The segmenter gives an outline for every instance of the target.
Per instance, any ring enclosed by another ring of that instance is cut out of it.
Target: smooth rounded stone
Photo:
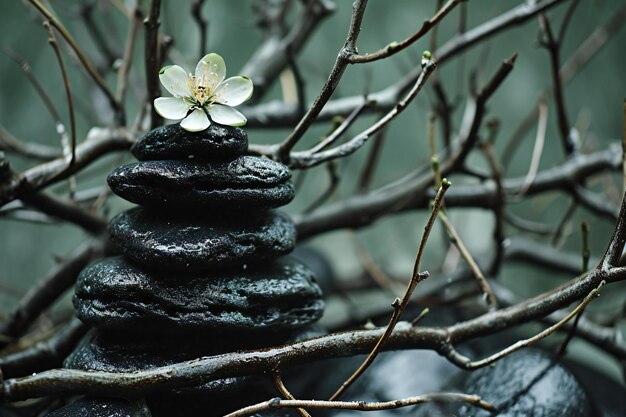
[[[234,127],[211,124],[206,130],[199,132],[191,132],[184,130],[178,123],[159,127],[148,132],[133,145],[131,149],[132,154],[139,160],[184,159],[194,158],[211,159],[221,159],[239,156],[247,150],[248,142],[247,136],[244,130],[238,127]]]
[[[129,403],[123,399],[103,398],[97,398],[85,397],[57,409],[46,415],[46,417],[131,417],[131,409]]]
[[[549,354],[538,349],[526,348],[497,361],[492,367],[481,368],[472,372],[465,372],[444,390],[479,395],[482,399],[491,403],[499,410],[495,414],[464,403],[444,404],[437,405],[429,404],[419,408],[418,416],[441,417],[445,416],[466,417],[518,417],[522,416],[545,417],[588,417],[595,416],[592,408],[592,404],[585,391],[572,373]]]
[[[242,156],[237,159],[225,162],[183,161],[173,160],[144,161],[119,167],[108,176],[108,183],[112,190],[119,196],[136,204],[157,207],[207,209],[242,208],[263,208],[283,206],[294,198],[294,189],[289,181],[290,173],[286,166],[274,161],[264,158],[249,156]]]
[[[130,259],[149,268],[173,271],[200,271],[208,269],[221,268],[275,258],[289,253],[295,245],[296,233],[293,221],[285,214],[274,210],[228,216],[210,215],[205,214],[201,216],[182,212],[174,216],[141,208],[136,208],[119,214],[110,221],[109,228],[111,241]]]
[[[133,345],[130,341],[123,338],[113,340],[102,337],[96,332],[92,332],[87,335],[70,355],[64,360],[64,367],[71,369],[92,370],[111,372],[130,372],[150,369],[194,359],[203,356],[195,345],[162,341],[156,344],[144,343]],[[173,395],[200,393],[211,393],[220,394],[233,391],[240,391],[248,386],[250,382],[250,377],[234,377],[210,381],[195,387],[189,387],[172,390]]]
[[[203,273],[187,274],[148,271],[122,257],[104,259],[83,270],[77,281],[74,303],[78,317],[88,325],[98,328],[122,331],[155,331],[172,333],[202,331],[242,331],[269,332],[298,328],[316,321],[321,317],[324,306],[321,291],[311,271],[303,264],[291,257],[285,257],[270,263]]]
[[[64,361],[64,366],[69,369],[94,370],[112,372],[129,372],[145,370],[227,352],[255,349],[295,342],[324,334],[318,326],[308,326],[304,328],[267,337],[245,334],[237,334],[227,337],[211,335],[183,335],[174,338],[159,334],[155,335],[123,334],[93,330],[85,336],[76,348]],[[215,394],[222,399],[228,395],[233,395],[243,390],[255,392],[261,396],[256,400],[261,401],[274,393],[274,389],[268,378],[258,375],[231,377],[207,382],[198,386],[177,388],[160,392],[151,400],[157,402],[160,396],[166,403],[174,400],[197,399],[199,393],[205,400],[212,401],[206,394]]]

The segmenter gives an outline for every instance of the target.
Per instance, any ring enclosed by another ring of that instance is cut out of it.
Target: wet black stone
[[[498,408],[498,412],[493,413],[465,404],[427,405],[419,408],[418,416],[441,417],[445,416],[466,417],[517,417],[521,416],[546,417],[589,417],[594,416],[591,403],[585,391],[571,372],[548,354],[538,349],[523,349],[495,363],[493,367],[485,367],[472,372],[466,372],[445,390],[478,395]]]
[[[290,181],[290,173],[284,165],[265,158],[246,156],[242,156],[234,160],[225,162],[186,161],[168,160],[140,162],[119,167],[109,175],[108,182],[112,190],[123,199],[142,205],[179,208],[190,207],[199,209],[254,208],[277,207],[288,203],[294,198],[294,191]]]
[[[106,398],[94,398],[84,397],[72,403],[59,408],[48,414],[47,417],[131,417],[131,409],[128,402],[120,399]]]
[[[140,160],[181,159],[197,158],[210,159],[221,159],[238,156],[246,151],[248,144],[247,135],[241,128],[211,124],[207,130],[199,132],[189,132],[181,128],[179,124],[171,124],[154,129],[148,132],[133,145],[131,151],[136,158]]]
[[[111,220],[109,227],[110,237],[113,243],[128,257],[134,261],[150,268],[170,270],[199,271],[232,266],[274,258],[286,254],[292,250],[295,244],[295,228],[291,219],[285,214],[273,210],[235,216],[220,216],[208,214],[195,217],[183,211],[174,216],[161,214],[141,208],[137,208],[121,213]]]
[[[285,257],[273,262],[245,269],[241,267],[213,272],[190,274],[155,272],[149,272],[121,257],[102,260],[83,270],[78,279],[74,301],[78,318],[91,326],[111,330],[145,332],[153,331],[175,333],[179,332],[218,331],[264,332],[294,329],[310,324],[320,318],[324,307],[321,292],[310,270],[303,264],[293,258]]]
[[[182,335],[178,337],[168,337],[160,334],[144,335],[123,334],[93,330],[87,334],[73,352],[65,359],[64,366],[69,369],[96,370],[111,372],[129,372],[145,370],[222,353],[241,350],[257,349],[270,346],[290,343],[325,334],[318,326],[307,326],[305,328],[266,337],[246,334],[237,334],[227,337],[216,335]],[[167,404],[171,404],[175,407],[184,407],[186,402],[196,403],[201,399],[214,403],[212,409],[217,408],[216,398],[225,401],[220,407],[226,410],[244,405],[240,401],[261,401],[273,395],[275,390],[269,379],[260,375],[225,378],[207,382],[197,386],[183,387],[160,392],[150,397],[149,401],[158,405],[152,411],[165,409]],[[245,389],[245,397],[235,398]],[[205,408],[202,416],[210,415]],[[224,412],[215,414],[222,416]]]
[[[98,333],[92,331],[81,342],[74,351],[65,359],[64,366],[70,369],[93,370],[112,372],[131,372],[155,368],[194,359],[206,355],[210,355],[215,353],[211,348],[210,340],[206,341],[204,354],[196,345],[182,342],[178,340],[162,340],[156,343],[134,341],[130,338],[113,338],[99,337]],[[171,390],[174,396],[183,394],[196,393],[222,393],[236,391],[240,391],[248,386],[250,382],[250,377],[233,377],[206,382],[200,386]]]

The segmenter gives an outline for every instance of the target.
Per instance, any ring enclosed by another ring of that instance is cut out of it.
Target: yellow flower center
[[[192,95],[189,99],[194,102],[197,106],[202,107],[212,104],[219,98],[220,94],[215,92],[220,83],[214,82],[217,78],[217,73],[211,71],[210,73],[201,75],[203,77],[196,77],[190,74],[189,75],[186,82],[189,89]]]

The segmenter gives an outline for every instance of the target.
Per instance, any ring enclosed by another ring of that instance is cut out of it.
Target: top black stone
[[[201,158],[206,159],[224,159],[233,158],[245,152],[248,145],[247,135],[242,128],[218,125],[214,123],[205,130],[200,132],[190,132],[185,130],[178,124],[172,124],[156,128],[148,132],[133,145],[131,151],[136,158],[140,160],[179,159]]]

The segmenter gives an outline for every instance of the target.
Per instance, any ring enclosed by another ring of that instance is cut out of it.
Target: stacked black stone
[[[116,194],[141,206],[119,214],[109,223],[110,238],[123,255],[95,263],[82,272],[77,282],[74,302],[78,318],[95,329],[65,361],[67,368],[115,371],[140,370],[219,353],[285,343],[311,335],[311,324],[318,320],[323,310],[321,292],[310,270],[300,262],[286,255],[295,247],[295,229],[290,217],[274,209],[287,203],[295,196],[288,169],[279,163],[263,158],[242,155],[248,145],[246,133],[240,128],[213,125],[203,132],[189,133],[176,124],[158,128],[146,134],[131,150],[139,162],[117,168],[108,178],[109,185]],[[239,399],[258,389],[254,378],[229,378],[179,390],[174,398],[162,395],[152,401],[154,415],[159,415],[159,409],[170,409],[163,403],[199,394],[206,400],[219,393],[220,407],[213,410],[234,408],[237,404],[225,397],[239,390]]]

